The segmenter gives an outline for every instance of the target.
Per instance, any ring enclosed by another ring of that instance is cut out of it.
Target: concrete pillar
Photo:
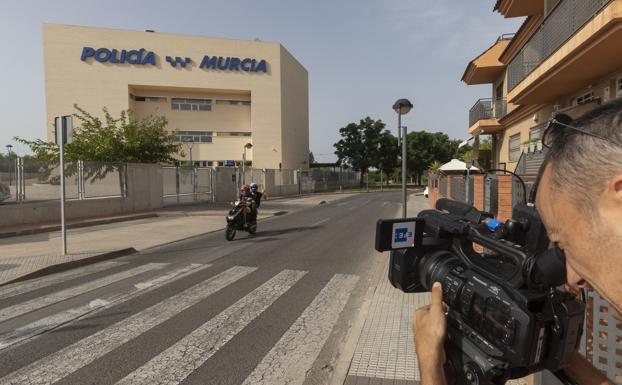
[[[504,221],[512,217],[512,191],[513,183],[512,178],[514,177],[510,175],[498,175],[498,214],[497,216],[499,220]]]
[[[479,210],[484,210],[484,175],[474,175],[473,177],[474,181],[473,186],[473,206]]]

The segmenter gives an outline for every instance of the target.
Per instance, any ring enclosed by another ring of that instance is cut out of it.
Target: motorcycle
[[[256,233],[257,229],[257,224],[256,220],[251,220],[251,215],[252,211],[249,203],[237,200],[233,205],[233,207],[229,212],[226,218],[227,222],[226,233],[226,239],[231,242],[235,237],[235,235],[238,230],[242,231],[246,231],[251,235]]]

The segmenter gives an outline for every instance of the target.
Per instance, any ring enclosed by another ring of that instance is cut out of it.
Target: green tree
[[[75,105],[77,112],[73,115],[80,123],[73,133],[73,141],[65,146],[65,155],[68,161],[76,160],[106,162],[155,163],[170,162],[174,160],[173,156],[179,149],[180,145],[174,142],[174,136],[169,134],[166,129],[168,123],[165,117],[153,116],[141,119],[135,118],[131,111],[122,111],[119,118],[114,118],[105,107],[103,111],[103,119],[94,116]],[[17,137],[14,139],[28,145],[37,158],[46,160],[57,161],[59,156],[59,148],[56,144],[39,139],[31,141]]]
[[[311,152],[309,152],[309,165],[317,163],[316,162],[314,156],[315,155]]]
[[[460,156],[467,149],[458,147],[460,140],[452,140],[445,134],[440,132],[432,133],[424,131],[416,131],[408,134],[407,140],[408,152],[408,162],[407,164],[410,176],[414,176],[417,183],[421,183],[422,177],[424,173],[431,165],[435,160],[442,164]]]
[[[390,132],[384,129],[386,125],[380,120],[375,120],[367,116],[357,124],[351,123],[344,127],[340,128],[339,132],[342,138],[334,145],[339,164],[351,167],[355,170],[360,171],[362,175],[361,182],[363,184],[364,177],[370,167],[380,168],[381,161],[383,167],[388,169],[395,164],[391,160],[391,155],[384,154],[388,152],[395,154],[395,151],[391,151],[391,139],[389,138]]]

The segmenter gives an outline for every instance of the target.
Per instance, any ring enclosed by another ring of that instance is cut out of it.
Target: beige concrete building
[[[74,113],[74,103],[97,116],[105,106],[114,116],[123,110],[131,109],[137,118],[160,114],[168,119],[170,130],[181,143],[191,141],[193,163],[206,166],[241,164],[246,148],[247,164],[259,168],[308,169],[309,138],[308,113],[308,75],[306,69],[279,43],[157,33],[49,24],[44,24],[44,51],[48,138],[53,139],[53,117]],[[189,160],[191,147],[186,143],[178,155],[180,160]]]
[[[501,36],[496,42],[468,64],[462,79],[467,84],[491,84],[490,97],[476,101],[469,113],[469,133],[474,136],[476,146],[482,137],[492,139],[492,166],[529,175],[536,173],[543,156],[540,139],[547,122],[556,113],[565,113],[575,118],[604,102],[622,96],[622,56],[618,52],[622,39],[622,0],[585,0],[580,2],[568,0],[497,0],[494,9],[505,17],[526,17],[522,25],[515,33]]]

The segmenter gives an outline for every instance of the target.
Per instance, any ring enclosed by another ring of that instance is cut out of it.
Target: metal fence
[[[469,112],[469,126],[473,126],[477,121],[495,118],[499,119],[506,115],[507,111],[507,103],[505,98],[494,99],[488,98],[478,99]]]
[[[361,173],[350,170],[331,171],[311,169],[302,179],[302,192],[317,192],[340,191],[357,187],[359,187],[361,183]]]
[[[210,167],[192,167],[170,166],[164,166],[162,169],[163,195],[163,202],[165,205],[203,201],[214,201],[214,169]]]
[[[588,341],[586,345],[587,349],[586,356],[592,359],[592,363],[599,369],[605,372],[610,379],[617,380],[617,384],[622,384],[622,351],[620,347],[622,340],[622,323],[614,318],[611,311],[612,306],[597,293],[589,289],[587,303],[587,316],[586,321],[587,337]]]
[[[60,167],[57,162],[38,160],[30,158],[17,158],[9,162],[0,162],[0,203],[21,203],[54,200],[60,199]],[[67,199],[82,199],[125,196],[127,192],[127,171],[125,165],[120,163],[92,162],[75,161],[65,163],[65,195]]]
[[[464,202],[466,201],[466,191],[465,176],[453,176],[451,179],[451,188],[450,193],[452,199],[457,201]]]
[[[442,197],[447,197],[447,178],[441,177],[440,179],[439,188],[439,192]]]
[[[612,0],[561,0],[542,23],[538,31],[534,34],[508,66],[508,89],[511,90],[560,47],[577,31],[606,5]]]

